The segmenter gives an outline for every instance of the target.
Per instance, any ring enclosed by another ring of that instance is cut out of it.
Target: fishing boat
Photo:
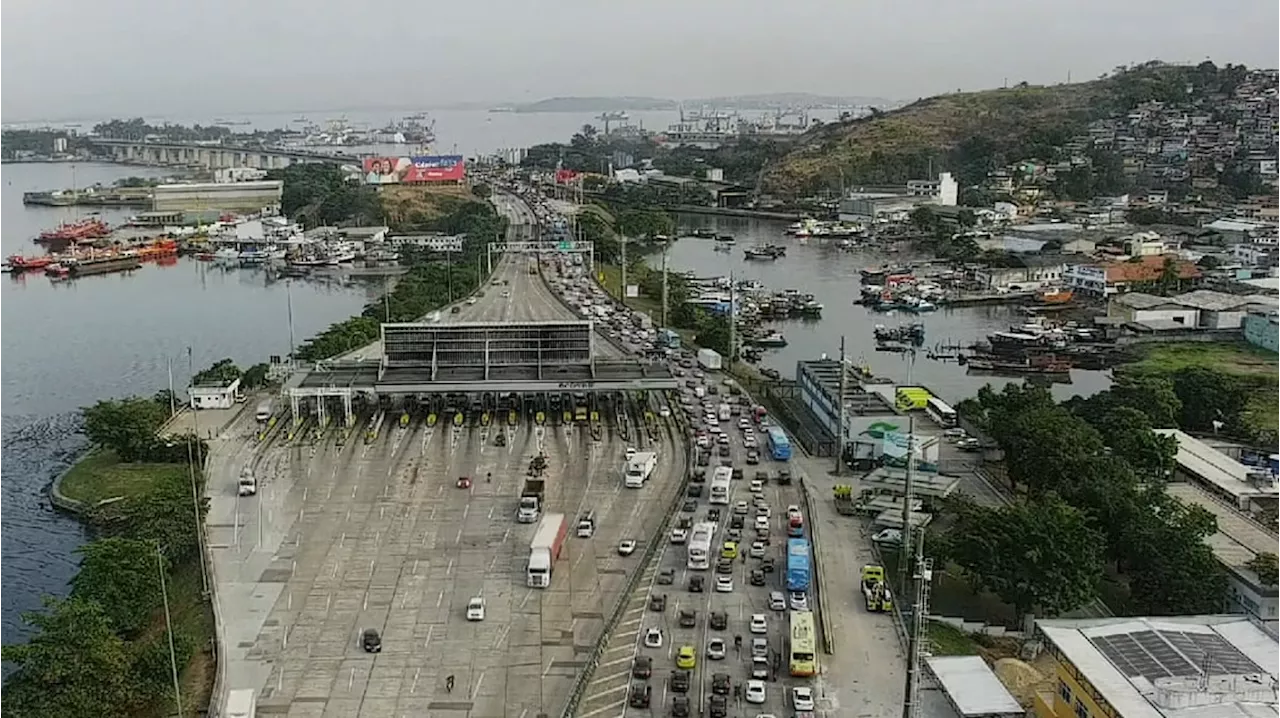
[[[156,260],[168,257],[175,257],[178,253],[178,243],[174,240],[158,240],[153,243],[141,246],[134,250],[138,258],[142,260]]]
[[[758,338],[751,340],[751,344],[761,347],[779,348],[787,346],[788,342],[780,332],[771,332],[770,333]]]
[[[123,252],[76,258],[64,262],[71,277],[78,277],[99,274],[133,270],[141,267],[141,262],[135,252]]]
[[[1073,298],[1073,290],[1064,288],[1044,289],[1038,294],[1038,299],[1045,304],[1056,305],[1069,303]]]
[[[12,273],[19,273],[44,268],[54,263],[56,259],[50,255],[41,255],[28,257],[16,254],[7,258],[6,263],[6,270]]]
[[[898,300],[902,309],[914,313],[925,313],[934,311],[938,308],[935,304],[923,298],[912,295],[907,295]]]
[[[736,241],[734,237],[730,235],[719,235],[714,239],[718,246],[732,246],[736,244]]]
[[[240,257],[240,251],[234,247],[225,247],[217,249],[213,254],[213,260],[226,263],[233,263],[238,261]]]
[[[714,231],[708,228],[697,228],[690,231],[690,236],[697,238],[710,239],[716,236]]]
[[[1009,360],[993,358],[970,358],[967,362],[968,370],[976,372],[982,372],[1020,376],[1025,375],[1054,376],[1069,376],[1072,365],[1070,361],[1057,358],[1053,355],[1039,355],[1029,357],[1024,360]]]
[[[766,249],[767,248],[749,248],[744,251],[745,259],[749,261],[773,261],[777,259],[777,256]]]
[[[889,342],[910,343],[919,345],[923,343],[925,336],[925,326],[919,322],[895,327],[887,327],[878,323],[873,330],[876,341],[882,343]]]
[[[55,263],[48,265],[45,269],[45,274],[50,277],[56,279],[64,279],[69,277],[70,271],[68,267],[60,263]]]
[[[84,220],[62,223],[56,229],[43,231],[34,241],[38,243],[69,243],[94,240],[108,236],[110,232],[109,226],[101,220],[96,218],[90,218]]]

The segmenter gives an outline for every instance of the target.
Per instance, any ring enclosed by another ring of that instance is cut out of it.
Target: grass
[[[1148,345],[1142,349],[1138,360],[1126,366],[1123,370],[1145,374],[1170,374],[1186,368],[1199,367],[1214,369],[1247,380],[1252,388],[1245,419],[1255,430],[1274,432],[1280,421],[1280,360],[1277,355],[1244,342],[1224,342],[1220,343],[1176,343]]]
[[[379,195],[388,221],[397,224],[409,222],[427,222],[449,214],[464,202],[479,201],[466,186],[448,185],[450,186],[392,185],[379,188]]]
[[[113,452],[96,449],[72,467],[65,476],[60,487],[61,492],[69,498],[91,505],[103,500],[145,492],[159,478],[180,474],[185,480],[187,473],[186,467],[178,464],[122,463]]]
[[[979,645],[973,636],[950,624],[938,621],[929,621],[928,635],[933,655],[945,656],[974,655],[979,655]]]

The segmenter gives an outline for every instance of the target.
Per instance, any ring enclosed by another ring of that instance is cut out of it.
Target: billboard
[[[446,156],[384,157],[366,158],[363,162],[363,170],[366,184],[405,184],[439,182],[460,182],[465,179],[465,162],[463,156],[450,155]]]
[[[561,169],[557,169],[555,175],[555,184],[571,184],[580,177],[580,173],[572,170]]]

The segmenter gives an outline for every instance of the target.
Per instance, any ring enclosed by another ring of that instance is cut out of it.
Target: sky
[[[1146,61],[1241,63],[1262,67],[1277,67],[1280,6],[1275,0],[969,0],[507,0],[380,0],[374,3],[328,0],[5,0],[0,6],[0,118],[7,122],[166,114],[194,115],[417,106],[436,107],[466,102],[527,102],[554,96],[644,95],[679,99],[778,92],[800,92],[906,100],[958,89],[975,90],[1020,82],[1045,83],[1089,79],[1118,65]]]

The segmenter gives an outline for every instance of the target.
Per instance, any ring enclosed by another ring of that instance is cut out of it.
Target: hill
[[[854,185],[896,184],[945,170],[956,172],[962,184],[981,181],[989,170],[1026,158],[1050,159],[1071,136],[1082,133],[1091,121],[1125,112],[1142,101],[1187,98],[1188,87],[1204,85],[1203,68],[1165,65],[1152,62],[1089,82],[1048,86],[1019,85],[1011,88],[942,95],[918,101],[898,109],[850,121],[824,124],[806,133],[789,153],[768,168],[762,180],[762,190],[782,196],[793,196]],[[1208,70],[1212,84],[1218,70]]]

